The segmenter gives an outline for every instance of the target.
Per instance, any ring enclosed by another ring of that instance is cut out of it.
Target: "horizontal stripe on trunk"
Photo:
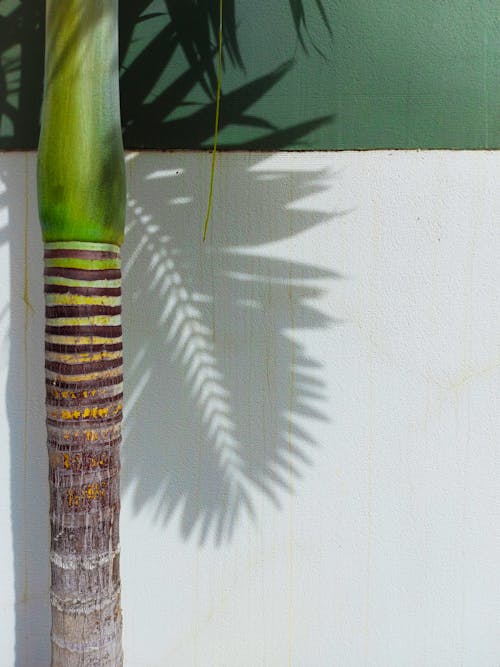
[[[122,355],[117,358],[86,363],[81,363],[69,364],[56,361],[51,361],[47,360],[45,363],[45,369],[58,373],[61,375],[73,375],[84,374],[103,371],[119,367],[123,365]]]
[[[108,599],[104,598],[98,600],[94,597],[88,600],[75,600],[74,598],[66,599],[57,596],[51,590],[50,595],[51,604],[66,614],[84,614],[86,615],[92,612],[106,609],[110,607],[116,607],[116,610],[112,610],[108,612],[111,619],[117,617],[120,601],[120,589],[117,588]],[[75,652],[73,648],[70,652]]]
[[[58,467],[52,467],[49,473],[49,482],[50,486],[56,485],[59,489],[63,490],[74,487],[76,482],[79,488],[95,488],[98,484],[104,488],[108,486],[120,472],[121,468],[119,462],[119,458],[114,456],[114,467],[91,466],[87,471],[83,469],[76,471],[72,468]]]
[[[96,418],[88,419],[66,420],[60,420],[49,417],[46,418],[46,424],[60,429],[68,424],[72,422],[81,426],[84,422],[85,427],[90,429],[94,426],[98,426],[104,423],[107,425],[121,423],[122,419],[122,415],[121,411],[117,415],[104,417],[101,419],[94,419]]]
[[[87,270],[97,270],[101,271],[115,269],[120,269],[121,263],[119,257],[111,258],[99,258],[89,259],[74,257],[58,257],[54,258],[46,258],[44,261],[45,268],[53,268]]]
[[[49,382],[46,387],[48,395],[55,399],[62,398],[62,399],[71,398],[76,398],[80,393],[85,396],[85,393],[88,397],[103,398],[107,396],[111,397],[123,391],[123,383],[111,383],[105,386],[98,386],[98,384],[92,387],[87,387],[82,383],[75,385],[75,388],[71,389],[57,387],[53,382]]]
[[[75,570],[80,568],[83,563],[84,570],[91,570],[106,565],[111,562],[114,558],[119,556],[120,552],[120,546],[116,549],[112,550],[108,549],[100,554],[94,554],[89,557],[80,557],[70,556],[53,551],[50,554],[50,562],[57,567],[64,570]]]
[[[114,359],[122,358],[122,351],[109,352],[105,351],[88,353],[79,353],[74,351],[74,349],[70,349],[70,352],[58,353],[45,350],[45,360],[47,361],[72,364],[72,365],[82,363],[90,363]]]
[[[98,379],[93,382],[92,381],[86,382],[68,381],[70,382],[59,380],[46,379],[46,384],[49,388],[66,389],[77,391],[89,390],[90,391],[95,388],[106,387],[112,385],[121,384],[123,381],[123,374],[114,376]]]
[[[100,397],[96,396],[95,397],[89,396],[87,391],[87,396],[84,396],[84,392],[79,391],[75,393],[75,399],[69,396],[65,398],[61,397],[56,398],[49,394],[46,398],[46,402],[48,406],[61,407],[72,407],[75,405],[75,401],[84,401],[86,407],[92,407],[98,405],[105,405],[112,404],[113,401],[118,402],[123,401],[123,392],[121,392],[111,396]]]
[[[121,325],[121,320],[120,316],[106,315],[102,315],[94,314],[96,315],[85,316],[81,316],[76,315],[72,317],[58,317],[46,318],[47,325],[52,326],[91,326],[95,327],[112,326],[116,326]],[[95,331],[96,334],[100,333],[98,328]]]
[[[47,305],[45,309],[45,314],[47,319],[62,318],[68,318],[77,317],[75,318],[92,317],[102,315],[112,316],[121,314],[121,306],[93,305],[54,305],[56,306]]]
[[[76,440],[71,441],[65,440],[60,441],[53,438],[48,440],[47,445],[53,451],[61,452],[62,453],[75,451],[75,447],[82,446],[88,447],[92,445],[99,448],[102,452],[108,452],[109,449],[119,447],[122,441],[122,436],[111,439],[112,440],[103,438],[90,440],[86,437],[80,441]],[[77,452],[82,450],[76,449]]]
[[[73,279],[61,276],[45,276],[44,281],[46,285],[54,285],[52,284],[62,285],[73,288],[73,287],[94,288],[117,288],[121,287],[121,279],[112,280],[108,279],[99,279],[89,280],[87,284],[82,280]]]
[[[49,465],[53,476],[66,472],[67,474],[82,473],[94,473],[119,468],[118,458],[119,453],[117,449],[108,455],[106,450],[100,449],[96,451],[61,452],[53,450],[49,453]]]
[[[87,259],[91,260],[94,259],[98,260],[103,259],[114,259],[120,256],[120,252],[115,252],[95,250],[90,250],[71,248],[64,249],[46,249],[44,253],[44,259],[59,258],[72,258]]]
[[[117,420],[121,418],[123,406],[116,403],[114,407],[90,406],[86,407],[84,411],[67,408],[48,408],[47,424],[57,425],[61,428],[70,423],[76,423],[89,428],[96,424],[112,424],[117,423]]]
[[[110,500],[118,495],[119,491],[119,476],[111,478],[110,482],[101,486],[95,486],[97,483],[74,487],[58,488],[54,483],[49,480],[49,491],[52,503],[56,505],[64,507],[64,514],[68,523],[72,521],[72,513],[84,513],[89,514],[100,513],[105,507],[109,507]]]
[[[110,326],[121,325],[121,319],[120,315],[112,316],[114,315],[97,315],[77,317],[57,317],[47,318],[47,324],[51,326],[91,326],[99,328],[94,332],[98,334],[101,327]]]
[[[112,503],[111,508],[102,507],[102,516],[99,517],[100,525],[111,525],[111,531],[106,534],[102,531],[96,531],[94,527],[91,527],[85,515],[75,514],[71,516],[71,525],[69,526],[63,521],[54,516],[54,508],[52,508],[49,521],[53,530],[53,535],[57,535],[57,542],[51,539],[51,548],[58,548],[59,553],[63,553],[67,555],[76,555],[80,553],[90,553],[94,552],[101,553],[107,549],[115,549],[119,547],[119,537],[118,514],[120,506],[118,503]]]
[[[82,498],[76,503],[75,493],[73,497],[72,505],[64,509],[64,525],[70,523],[74,525],[80,522],[91,524],[97,521],[102,528],[106,525],[103,517],[105,510],[109,507],[111,495],[118,493],[114,489],[111,494],[105,494],[102,496],[90,499]],[[56,496],[53,501],[53,506],[61,507],[69,503],[69,499],[66,495],[62,497]],[[54,522],[51,522],[51,528],[53,533],[59,536],[61,532],[60,526]],[[50,483],[49,488],[50,495],[55,495],[55,490],[54,485]],[[115,515],[118,516],[118,508],[116,508]],[[84,544],[87,548],[88,541]],[[57,542],[61,542],[60,536]],[[81,533],[81,529],[77,532]]]
[[[81,375],[65,374],[54,373],[53,371],[47,370],[45,371],[47,379],[53,382],[58,382],[91,383],[103,382],[110,383],[113,377],[118,377],[118,374],[122,374],[122,368],[121,366],[117,369],[113,369],[103,372],[93,372]]]
[[[114,424],[108,425],[100,423],[99,425],[91,429],[84,425],[77,423],[73,423],[65,424],[62,428],[59,422],[56,427],[48,425],[48,442],[57,443],[58,447],[68,446],[70,448],[86,446],[88,443],[95,446],[99,445],[104,447],[111,446],[110,443],[121,441],[121,424]]]
[[[64,354],[49,352],[46,351],[45,356],[45,362],[58,365],[59,366],[55,369],[51,367],[50,370],[57,370],[61,369],[61,373],[65,370],[62,364],[66,364],[74,368],[80,365],[85,364],[89,365],[118,360],[122,363],[122,351],[92,354],[85,353],[79,354]]]
[[[72,285],[56,284],[51,284],[45,283],[44,290],[45,294],[70,294],[86,296],[102,296],[117,297],[121,296],[121,286],[110,287],[103,286],[101,287],[83,286],[79,284]]]
[[[76,470],[80,469],[84,470],[88,469],[89,472],[107,468],[118,464],[118,458],[120,454],[119,448],[109,449],[94,446],[94,448],[73,450],[71,451],[60,451],[55,448],[51,448],[49,452],[49,461],[50,467],[54,470],[60,468],[67,470]]]
[[[118,296],[103,296],[81,295],[66,291],[64,293],[56,294],[45,293],[45,306],[117,306],[121,305],[121,298]]]
[[[78,269],[55,267],[48,267],[44,269],[44,276],[50,277],[65,278],[80,281],[94,281],[113,280],[120,279],[121,275],[120,270],[113,269],[105,270],[94,270]]]
[[[120,469],[119,469],[112,471],[92,470],[86,473],[79,472],[75,474],[71,470],[65,471],[60,470],[49,473],[49,491],[51,495],[61,500],[66,501],[64,511],[67,517],[72,510],[71,496],[81,501],[73,503],[76,509],[81,502],[86,502],[90,504],[105,502],[109,502],[110,491],[115,494],[119,486],[119,475]]]
[[[47,325],[45,329],[45,334],[58,334],[63,336],[67,335],[80,336],[88,336],[97,335],[108,338],[121,338],[122,334],[122,326],[99,326],[98,332],[96,330],[96,326],[90,326],[86,325],[78,326],[59,326]]]
[[[115,244],[83,241],[55,241],[44,243],[44,248],[46,251],[63,249],[77,250],[106,251],[116,253],[120,253],[120,246]]]
[[[47,352],[62,353],[91,353],[108,352],[121,351],[123,348],[123,342],[104,344],[84,344],[82,345],[60,344],[45,342],[45,349]]]
[[[78,335],[74,336],[66,335],[46,335],[45,340],[46,344],[54,344],[66,346],[77,346],[81,345],[92,346],[122,344],[122,337],[110,337],[93,335],[89,336]]]
[[[82,405],[77,406],[73,404],[69,406],[47,406],[47,412],[48,418],[58,421],[69,422],[87,420],[85,421],[94,420],[101,422],[112,419],[123,412],[123,404],[121,401],[107,402],[100,405],[90,405],[86,402]]]

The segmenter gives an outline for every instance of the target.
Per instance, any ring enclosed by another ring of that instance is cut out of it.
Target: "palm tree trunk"
[[[119,246],[110,244],[73,242],[45,243],[45,283],[46,319],[45,350],[47,422],[49,459],[51,542],[52,667],[117,667],[122,665],[118,522],[120,505],[119,486],[121,422],[123,399],[120,256]]]
[[[119,483],[122,399],[122,366],[120,252],[124,231],[125,205],[125,174],[119,110],[117,0],[46,0],[46,45],[44,97],[38,165],[38,192],[40,219],[45,246],[46,350],[46,392],[49,463],[51,542],[52,667],[122,667],[119,559]]]

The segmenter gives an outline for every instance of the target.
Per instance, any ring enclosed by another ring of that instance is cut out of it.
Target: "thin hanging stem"
[[[223,0],[219,0],[219,13],[218,56],[217,79],[216,107],[215,120],[214,141],[212,155],[211,168],[210,185],[207,210],[204,227],[203,236],[203,241],[206,240],[209,222],[211,214],[213,199],[213,194],[215,175],[215,169],[217,146],[220,112],[221,90],[222,66],[223,25],[222,11],[223,7]]]

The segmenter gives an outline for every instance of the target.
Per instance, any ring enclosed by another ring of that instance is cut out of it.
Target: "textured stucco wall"
[[[129,154],[129,223],[124,251],[127,388],[123,480],[122,567],[127,667],[286,667],[402,667],[497,667],[500,660],[500,420],[498,402],[500,380],[499,153],[367,152],[335,154],[220,155],[217,169],[216,196],[208,243],[201,242],[209,169],[209,156],[196,154]],[[0,506],[0,656],[5,667],[37,667],[48,664],[48,529],[43,394],[41,244],[36,216],[35,155],[5,154],[0,155]]]

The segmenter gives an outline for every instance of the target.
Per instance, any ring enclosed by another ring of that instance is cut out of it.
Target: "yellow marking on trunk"
[[[108,462],[105,456],[104,456],[100,458],[96,457],[92,457],[90,461],[91,467],[96,468],[105,466]]]
[[[79,506],[79,497],[75,492],[73,489],[69,489],[67,493],[67,496],[68,506],[71,507],[74,505],[77,507]]]
[[[67,490],[67,500],[69,508],[73,506],[78,507],[81,501],[88,500],[95,500],[105,495],[107,491],[107,482],[97,483],[99,482],[87,485],[78,490],[72,488]]]
[[[108,387],[104,387],[100,390],[90,390],[92,391],[85,390],[80,393],[70,392],[66,390],[62,391],[52,387],[49,390],[51,397],[57,400],[63,399],[67,400],[70,399],[77,400],[77,399],[93,397],[98,393],[104,398],[108,398],[111,403],[117,394],[121,394],[123,389],[122,382],[116,385],[112,385]],[[113,393],[108,393],[113,389]]]
[[[58,410],[52,411],[48,414],[51,418],[67,420],[75,420],[93,418],[105,418],[109,416],[109,407],[94,407],[92,408],[86,407],[83,411],[79,410],[73,410],[73,411],[65,409],[60,412]],[[114,411],[115,416],[121,410],[122,406],[120,404]]]
[[[121,435],[121,424],[108,425],[104,422],[101,426],[94,429],[72,429],[61,432],[60,428],[48,425],[49,438],[57,437],[57,439],[62,439],[67,442],[70,441],[84,443],[81,441],[94,442],[101,440],[103,445],[107,444],[110,440],[114,440]]]
[[[115,369],[104,371],[97,371],[86,374],[78,375],[63,375],[57,374],[51,371],[46,371],[47,379],[61,382],[72,383],[86,382],[98,380],[111,379],[119,376],[123,373],[121,367]],[[71,392],[71,398],[76,398],[75,394]]]
[[[100,344],[113,344],[122,342],[122,337],[82,336],[71,336],[55,334],[47,334],[45,337],[46,342],[70,346]]]
[[[121,297],[119,296],[114,297],[106,296],[86,296],[72,293],[60,294],[55,293],[53,294],[49,293],[45,295],[45,301],[46,305],[65,305],[72,306],[76,305],[109,306],[119,306],[121,302]]]
[[[79,419],[81,415],[80,411],[76,410],[72,412],[67,410],[63,410],[61,414],[62,419],[65,420]]]
[[[48,352],[46,354],[46,359],[47,361],[71,364],[90,363],[121,358],[123,352],[119,351],[109,352],[111,351],[102,351],[91,354],[90,352],[73,354]]]
[[[101,483],[95,483],[88,485],[84,492],[88,499],[92,500],[105,495],[107,485],[106,481]]]

